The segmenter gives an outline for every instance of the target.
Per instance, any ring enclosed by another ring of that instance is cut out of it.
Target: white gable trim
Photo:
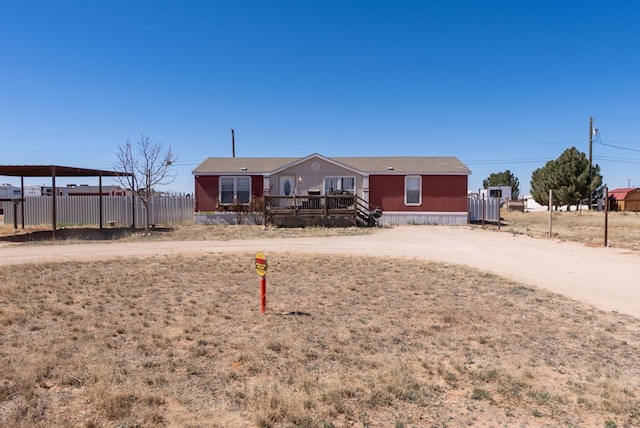
[[[281,172],[287,169],[313,159],[318,159],[337,166],[348,170],[356,174],[360,175],[364,174],[364,172],[354,168],[353,167],[334,160],[325,156],[316,153],[310,155],[299,159],[295,161],[271,171],[269,174],[276,174]]]

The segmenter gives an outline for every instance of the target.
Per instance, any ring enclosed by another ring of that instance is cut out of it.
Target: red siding
[[[215,211],[219,194],[218,183],[219,176],[195,176],[195,212],[210,211]]]
[[[219,176],[195,176],[195,212],[211,211],[215,211],[217,207],[217,203],[219,195]],[[263,178],[260,174],[256,176],[251,176],[252,196],[255,197],[263,197]]]
[[[405,206],[404,201],[404,193],[405,175],[373,175],[369,177],[370,203],[379,207],[384,211],[404,211],[409,212],[413,211],[428,212],[467,212],[467,185],[468,177],[464,175],[422,175],[422,204],[418,206]]]
[[[252,193],[253,197],[257,197],[259,198],[263,196],[264,190],[263,180],[263,176],[252,176],[251,183],[252,189]]]

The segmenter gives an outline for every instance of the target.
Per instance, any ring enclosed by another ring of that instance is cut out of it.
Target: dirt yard
[[[540,238],[468,227],[446,227],[404,226],[379,230],[372,234],[337,237],[249,239],[229,241],[192,241],[116,242],[66,245],[20,245],[0,243],[0,265],[63,261],[92,261],[123,257],[150,257],[160,255],[182,255],[200,257],[215,252],[263,252],[272,258],[284,253],[323,254],[344,254],[361,256],[394,257],[461,264],[480,269],[526,284],[537,286],[592,305],[603,310],[614,311],[640,318],[640,289],[637,285],[640,277],[640,254],[628,250]]]
[[[378,230],[295,230],[248,228],[197,229],[164,234],[124,237],[116,241],[83,241],[84,230],[73,231],[79,238],[32,242],[39,234],[5,238],[0,245],[0,367],[0,426],[39,428],[52,426],[115,427],[162,426],[357,428],[372,427],[518,426],[523,427],[640,427],[640,321],[638,291],[634,289],[638,252],[470,227],[405,226]],[[257,278],[253,258],[257,251],[265,252],[269,263],[267,313],[259,315]]]

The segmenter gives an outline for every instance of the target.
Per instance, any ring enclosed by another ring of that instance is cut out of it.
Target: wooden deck
[[[325,225],[340,225],[347,223],[356,226],[363,222],[368,222],[369,212],[369,207],[360,197],[353,195],[323,195],[313,196],[265,196],[265,210],[264,214],[265,222],[273,224],[300,225],[310,224]]]

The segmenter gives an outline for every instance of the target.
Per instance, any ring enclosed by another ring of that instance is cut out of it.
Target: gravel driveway
[[[107,258],[177,254],[204,256],[210,253],[227,252],[264,252],[269,258],[279,252],[366,255],[411,258],[466,265],[485,270],[527,284],[540,287],[593,305],[603,310],[620,312],[640,319],[640,255],[626,250],[601,247],[590,247],[580,244],[465,227],[427,226],[402,226],[377,231],[371,235],[336,237],[276,239],[225,241],[164,241],[124,243],[119,242],[59,245],[32,245],[0,244],[0,265],[30,263],[45,261],[93,261]]]

